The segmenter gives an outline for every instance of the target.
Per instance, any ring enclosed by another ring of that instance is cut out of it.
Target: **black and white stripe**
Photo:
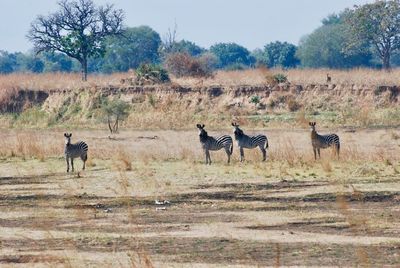
[[[233,142],[232,138],[228,135],[224,135],[217,137],[208,136],[208,134],[204,129],[205,125],[198,124],[196,125],[199,130],[199,134],[200,142],[205,153],[206,159],[206,164],[211,164],[210,152],[208,151],[216,151],[221,149],[224,148],[226,152],[228,159],[227,163],[230,163],[230,156],[232,155],[233,149]]]
[[[340,145],[340,141],[339,136],[335,134],[321,135],[316,132],[315,128],[316,122],[309,122],[309,124],[311,128],[311,138],[314,155],[315,161],[317,158],[317,151],[320,159],[320,149],[324,149],[329,147],[333,147],[337,155],[337,157],[339,157]]]
[[[235,123],[231,123],[234,128],[235,141],[236,140],[237,140],[239,149],[240,151],[240,161],[242,162],[244,159],[244,148],[249,149],[253,149],[257,147],[259,147],[262,152],[263,156],[263,161],[267,160],[266,159],[266,150],[269,146],[267,137],[264,135],[249,136],[245,134],[244,133],[239,127],[239,125]]]
[[[64,153],[67,164],[67,172],[69,172],[69,160],[71,161],[72,171],[74,171],[73,159],[76,158],[80,157],[83,162],[83,170],[85,170],[85,164],[87,160],[88,145],[84,142],[80,141],[74,144],[71,143],[71,139],[72,133],[64,133],[65,141],[65,146]]]

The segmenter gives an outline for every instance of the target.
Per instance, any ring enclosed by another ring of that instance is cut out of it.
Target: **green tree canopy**
[[[301,39],[296,55],[300,59],[302,67],[307,67],[318,68],[322,67],[335,68],[349,68],[359,66],[368,66],[372,57],[371,51],[369,50],[369,46],[364,43],[360,43],[354,47],[351,53],[345,49],[346,43],[348,42],[349,36],[348,26],[343,21],[345,13],[338,15],[331,15],[326,19],[323,20],[323,25],[315,30],[313,33]]]
[[[400,0],[390,0],[386,1],[380,0],[373,3],[355,7],[346,18],[346,22],[349,27],[350,31],[349,39],[347,43],[347,49],[352,50],[361,43],[369,43],[375,50],[382,61],[383,68],[388,69],[390,68],[390,58],[393,52],[394,52],[400,48]]]
[[[250,53],[246,48],[235,43],[218,43],[210,47],[210,52],[216,56],[218,60],[218,68],[229,68],[229,66],[236,65],[250,66],[250,65],[254,64],[255,60],[250,54]]]
[[[161,39],[158,33],[149,27],[147,26],[139,26],[125,29],[122,35],[111,37],[106,41],[106,52],[102,61],[102,65],[99,69],[104,72],[125,71],[137,68],[140,64],[147,63],[153,64],[159,62],[159,53],[158,51],[161,44]]]
[[[1,51],[0,49],[0,73],[4,74],[11,73],[18,70],[17,59],[17,54],[15,53],[9,53],[5,51]]]
[[[279,67],[290,68],[294,67],[299,64],[299,60],[295,56],[297,49],[295,45],[284,42],[276,41],[265,45],[264,49],[258,59],[259,62],[264,64],[269,67]]]
[[[206,51],[204,48],[202,48],[194,43],[190,41],[184,40],[183,40],[173,43],[172,50],[173,53],[181,52],[182,53],[187,53],[192,56],[198,56]]]

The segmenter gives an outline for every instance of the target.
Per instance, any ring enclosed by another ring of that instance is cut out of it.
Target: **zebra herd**
[[[196,125],[199,130],[199,136],[202,147],[206,157],[206,164],[211,164],[210,151],[216,151],[224,148],[226,152],[228,159],[227,163],[230,163],[230,159],[233,152],[233,143],[232,138],[228,135],[224,135],[217,137],[209,136],[205,129],[204,130],[205,125],[198,124]],[[266,161],[266,150],[270,147],[266,135],[260,134],[254,136],[250,136],[244,133],[237,123],[232,123],[234,130],[234,136],[239,148],[240,154],[240,161],[243,162],[244,158],[244,148],[248,149],[252,149],[259,147],[263,155],[262,161]],[[330,147],[334,147],[337,157],[339,157],[340,145],[340,141],[338,135],[334,134],[322,135],[318,134],[315,129],[316,122],[309,122],[309,126],[311,127],[311,137],[315,161],[317,158],[316,153],[317,151],[320,159],[320,149],[324,149]]]
[[[224,148],[227,155],[227,163],[230,163],[231,156],[233,152],[233,141],[231,135],[223,135],[217,137],[209,136],[205,129],[205,124],[196,124],[199,131],[199,139],[206,158],[206,164],[211,164],[210,151],[217,151]],[[234,136],[239,148],[240,154],[240,161],[244,162],[244,148],[249,149],[253,149],[259,147],[263,156],[263,161],[266,161],[267,151],[269,144],[266,135],[261,134],[253,136],[250,136],[244,133],[237,123],[232,123]],[[339,157],[340,145],[339,136],[335,134],[321,135],[315,131],[316,122],[309,122],[309,126],[311,127],[311,139],[315,161],[317,158],[317,152],[320,159],[320,149],[324,149],[329,147],[333,147],[338,158]],[[67,164],[67,172],[69,172],[69,162],[71,162],[72,170],[74,172],[73,159],[80,157],[83,162],[83,171],[85,168],[85,164],[88,157],[88,146],[85,142],[81,141],[74,144],[71,143],[71,139],[72,133],[64,133],[65,141],[65,148],[64,153]]]

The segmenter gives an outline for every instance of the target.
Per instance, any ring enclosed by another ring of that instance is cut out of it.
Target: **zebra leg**
[[[317,149],[317,150],[319,158],[320,159],[321,158],[320,153],[320,148]]]
[[[338,160],[339,160],[340,146],[336,146],[336,152]]]
[[[244,152],[243,147],[240,147],[240,162],[243,162],[244,158]]]
[[[69,171],[69,159],[70,158],[66,157],[67,169],[67,174]]]
[[[206,163],[207,165],[207,161],[208,159],[208,164],[212,165],[211,164],[211,162],[210,153],[208,149],[206,152]]]
[[[266,161],[266,149],[262,146],[260,144],[259,148],[261,149],[263,156],[263,160],[261,161]]]
[[[81,169],[85,170],[85,164],[87,160],[87,154],[86,154],[82,156],[81,157],[81,158],[83,162],[83,168]]]
[[[71,156],[70,161],[71,159],[72,172],[74,172],[73,158]]]
[[[225,147],[225,149],[228,159],[227,163],[229,164],[230,163],[230,159],[231,151],[229,147]]]
[[[315,160],[317,159],[316,156],[316,148],[313,147],[314,156]]]

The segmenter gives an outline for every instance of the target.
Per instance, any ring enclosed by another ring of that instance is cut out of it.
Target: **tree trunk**
[[[117,115],[115,123],[113,127],[114,133],[118,133],[118,126],[119,118]]]
[[[108,116],[108,125],[111,135],[113,132],[113,128],[112,130],[111,123],[110,116]]]
[[[87,57],[84,57],[81,62],[82,77],[82,81],[87,81]]]
[[[388,51],[386,51],[383,56],[382,58],[383,68],[385,70],[389,71],[391,69],[390,62],[390,52]]]

